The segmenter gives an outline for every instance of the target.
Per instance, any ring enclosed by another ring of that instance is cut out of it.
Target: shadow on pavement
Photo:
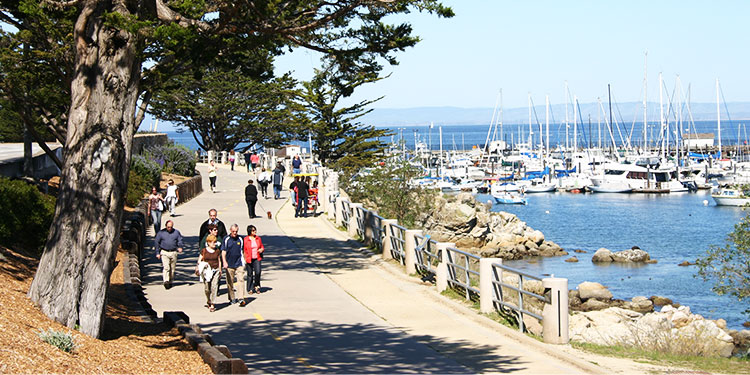
[[[515,372],[527,369],[517,357],[491,354],[495,347],[479,346],[466,341],[447,342],[444,338],[429,336],[414,336],[398,330],[367,324],[334,324],[316,321],[272,320],[243,320],[245,321],[201,325],[204,330],[213,332],[214,339],[230,347],[232,351],[244,360],[252,373],[313,373],[317,372],[340,373],[444,373]],[[251,335],[251,340],[243,339],[233,341],[232,337],[241,337]],[[445,354],[458,359],[459,364],[448,358]]]

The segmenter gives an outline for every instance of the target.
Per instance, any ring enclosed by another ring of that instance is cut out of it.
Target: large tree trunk
[[[135,35],[103,25],[104,13],[113,11],[125,14],[128,10],[118,7],[118,2],[87,0],[76,23],[74,34],[77,54],[75,77],[71,89],[72,103],[69,115],[64,168],[54,219],[46,247],[28,295],[46,315],[72,328],[78,324],[82,332],[98,338],[103,328],[106,294],[119,240],[121,212],[127,184],[134,126],[134,119],[140,75],[140,61],[135,52],[138,42]]]

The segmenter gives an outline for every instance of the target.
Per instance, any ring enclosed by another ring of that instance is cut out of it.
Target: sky
[[[750,30],[745,25],[750,9],[750,1],[549,1],[445,0],[444,4],[452,7],[457,16],[444,20],[433,15],[413,13],[398,19],[411,23],[423,42],[398,55],[399,65],[387,68],[385,73],[393,73],[388,79],[360,87],[350,101],[386,96],[372,108],[400,108],[450,106],[469,108],[494,106],[502,89],[504,108],[527,107],[529,92],[536,106],[543,104],[548,94],[552,103],[565,103],[565,81],[571,94],[577,96],[580,102],[595,102],[599,96],[606,102],[607,84],[611,84],[613,97],[619,102],[642,101],[646,51],[647,55],[648,101],[659,102],[658,73],[663,73],[666,94],[674,89],[678,75],[685,96],[689,86],[692,102],[716,102],[715,82],[718,77],[726,102],[750,101],[750,77],[748,73]],[[319,63],[319,55],[304,50],[280,57],[277,63],[277,72],[292,71],[297,79],[308,80]]]

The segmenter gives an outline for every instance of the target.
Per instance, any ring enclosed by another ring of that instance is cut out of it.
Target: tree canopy
[[[395,53],[415,45],[419,40],[408,23],[390,24],[388,16],[423,11],[446,17],[453,16],[452,10],[436,0],[344,0],[333,2],[309,0],[230,1],[216,0],[135,0],[123,1],[67,0],[24,1],[0,0],[0,21],[17,27],[18,33],[31,32],[35,37],[27,44],[34,49],[52,53],[70,48],[72,52],[68,73],[61,76],[59,86],[69,87],[70,103],[65,110],[49,104],[35,112],[67,121],[61,184],[50,234],[28,295],[45,314],[69,327],[79,326],[82,332],[98,338],[103,326],[107,288],[119,239],[119,229],[129,171],[133,136],[156,89],[175,75],[190,71],[196,72],[216,62],[229,62],[242,69],[257,69],[254,51],[263,51],[276,56],[294,48],[305,48],[321,52],[343,77],[367,74],[371,77],[382,71],[381,61],[396,64]],[[45,35],[46,29],[25,27],[35,16],[36,9],[48,18],[73,21],[54,25],[61,35]],[[51,68],[68,68],[60,64]]]
[[[698,275],[707,281],[713,284],[712,290],[719,295],[730,295],[741,301],[750,298],[750,215],[744,217],[734,228],[733,232],[728,235],[724,246],[711,246],[705,255],[697,259]],[[744,311],[746,315],[750,316],[750,308]]]
[[[308,114],[312,120],[310,128],[312,138],[315,143],[314,152],[322,164],[334,168],[351,172],[367,166],[372,166],[377,159],[382,158],[386,145],[379,138],[391,135],[387,129],[379,129],[361,123],[356,120],[373,110],[365,107],[383,98],[362,101],[350,106],[340,107],[339,102],[342,98],[351,94],[358,86],[379,80],[379,78],[364,75],[351,79],[343,79],[335,74],[334,68],[330,67],[325,70],[318,70],[312,80],[303,84],[305,89],[302,96],[307,106]]]
[[[209,67],[198,77],[190,71],[174,77],[163,88],[156,90],[152,98],[149,112],[158,118],[173,122],[178,126],[178,131],[189,131],[200,147],[206,150],[226,150],[235,149],[242,151],[259,147],[277,147],[284,143],[301,135],[306,127],[307,119],[302,112],[304,108],[297,100],[298,95],[297,82],[286,75],[278,78],[262,81],[244,74],[237,69],[224,69]],[[241,143],[245,143],[244,147],[237,147]]]

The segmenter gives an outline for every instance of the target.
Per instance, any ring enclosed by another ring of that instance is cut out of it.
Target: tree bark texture
[[[127,186],[141,63],[136,52],[139,43],[133,34],[104,25],[104,12],[128,12],[119,1],[84,1],[74,32],[76,47],[76,69],[71,89],[72,102],[69,114],[64,166],[54,219],[42,258],[28,294],[46,315],[72,328],[78,325],[81,332],[98,338],[103,330],[107,288],[119,241],[121,213]]]

